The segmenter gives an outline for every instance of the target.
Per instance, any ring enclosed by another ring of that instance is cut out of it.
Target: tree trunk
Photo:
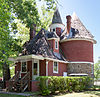
[[[6,64],[6,61],[3,65],[3,87],[6,88],[6,80],[7,82],[10,78],[10,72],[9,65]]]
[[[33,27],[30,28],[30,40],[32,40],[36,33],[36,26],[37,25],[33,24]]]

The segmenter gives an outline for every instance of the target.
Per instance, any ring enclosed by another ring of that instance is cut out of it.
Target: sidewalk
[[[33,94],[29,94],[24,92],[25,93],[21,93],[11,92],[0,91],[0,93],[7,94],[12,94],[25,96],[35,96]]]

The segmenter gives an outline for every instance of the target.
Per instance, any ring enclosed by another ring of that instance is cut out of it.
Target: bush
[[[44,76],[40,76],[42,77],[39,77],[36,79],[40,81],[38,85],[39,85],[39,87],[41,95],[45,96],[50,94],[50,92],[48,88],[48,84],[47,86],[48,82],[47,84],[48,80],[48,77]]]
[[[40,81],[39,85],[40,89],[42,95],[49,95],[51,93],[55,93],[56,91],[63,92],[70,92],[74,91],[77,92],[85,90],[89,88],[91,84],[92,80],[92,78],[88,77],[69,77],[55,76],[48,76],[50,77],[43,76],[45,77],[41,76],[39,77],[38,78],[39,82]]]

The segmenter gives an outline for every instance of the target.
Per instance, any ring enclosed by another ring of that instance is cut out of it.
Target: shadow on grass
[[[100,90],[92,91],[93,90],[89,91],[86,91],[83,93],[88,94],[93,94],[99,96],[100,96]]]

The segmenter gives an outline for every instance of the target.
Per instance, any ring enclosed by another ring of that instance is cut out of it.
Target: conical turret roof
[[[77,16],[75,12],[74,12],[72,16],[72,20],[71,27],[79,31],[78,32],[77,35],[76,33],[74,37],[79,38],[77,37],[84,38],[91,38],[89,39],[93,38],[91,39],[95,38],[93,36],[86,28],[80,20],[78,16]]]
[[[52,24],[57,23],[63,24],[62,23],[62,22],[60,14],[58,10],[58,8],[56,8],[56,9],[53,16],[52,23]]]

